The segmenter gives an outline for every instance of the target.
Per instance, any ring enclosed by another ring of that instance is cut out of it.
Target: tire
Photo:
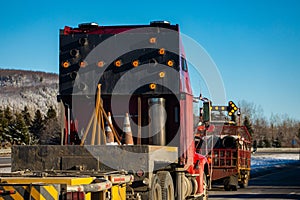
[[[183,190],[184,196],[185,198],[190,195],[191,195],[193,190],[192,186],[192,182],[185,176],[184,175],[182,183],[184,188]]]
[[[244,179],[244,181],[243,179],[241,183],[239,183],[240,188],[247,188],[248,186],[249,178],[248,177]]]
[[[208,200],[208,188],[207,177],[205,173],[203,173],[203,198],[201,199],[206,200]]]
[[[236,176],[229,176],[231,177],[226,177],[228,178],[224,179],[224,190],[227,191],[237,191],[237,183]]]
[[[250,177],[250,171],[243,171],[239,172],[243,175],[241,175],[241,181],[237,184],[239,184],[240,188],[247,188],[248,186],[249,181]]]
[[[152,183],[151,186],[151,190],[149,192],[149,199],[154,200],[162,200],[162,189],[160,183],[160,181],[157,175],[153,175]]]
[[[192,189],[193,187],[192,191],[192,195],[196,195],[198,190],[198,183],[196,179],[196,178],[189,177],[188,179],[189,179],[192,184]]]
[[[248,182],[246,183],[241,183],[239,184],[240,188],[247,188],[248,186]]]
[[[173,200],[175,199],[174,190],[174,186],[172,178],[169,172],[167,171],[161,171],[157,173],[157,175],[160,181],[160,183],[162,194],[162,200]]]
[[[224,185],[224,190],[227,191],[237,191],[237,186],[233,185]]]

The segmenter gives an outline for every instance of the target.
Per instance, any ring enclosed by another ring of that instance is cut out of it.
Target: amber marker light
[[[156,84],[155,83],[151,83],[150,85],[149,83],[149,87],[151,90],[155,90],[156,88]]]
[[[159,73],[159,77],[162,78],[166,77],[165,76],[165,71],[164,73],[163,71]]]
[[[155,37],[151,37],[149,40],[150,43],[152,44],[156,43],[156,38]]]
[[[134,67],[138,67],[139,66],[139,62],[140,61],[136,60],[132,62],[132,64]]]
[[[164,55],[165,54],[165,50],[166,49],[163,48],[159,49],[159,53],[160,55]]]
[[[212,161],[211,157],[208,157],[207,160],[210,165]]]
[[[167,64],[169,67],[173,67],[174,63],[172,60],[169,60],[167,63]]]
[[[80,67],[83,68],[87,66],[87,62],[84,61],[80,61],[79,64]]]
[[[105,61],[99,61],[97,64],[97,66],[101,68],[102,67],[103,67],[105,63],[103,62]]]
[[[70,65],[71,64],[67,61],[66,61],[62,63],[62,65],[64,68],[68,68]]]
[[[116,67],[120,67],[122,64],[121,60],[116,60],[118,61],[114,61],[116,62],[114,63]]]

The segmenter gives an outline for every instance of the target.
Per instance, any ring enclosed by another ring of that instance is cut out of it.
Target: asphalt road
[[[242,189],[238,189],[238,191],[224,191],[222,186],[215,186],[209,193],[209,200],[248,200],[246,199],[253,200],[262,200],[260,199],[269,200],[300,200],[300,163],[299,165],[289,166],[283,169],[276,170],[274,173],[269,174],[250,179],[248,188]]]
[[[270,175],[269,170],[267,175],[251,178],[249,184],[248,188],[242,189],[238,189],[238,191],[224,191],[223,186],[214,186],[212,190],[209,193],[209,200],[263,200],[300,200],[300,162],[299,165],[289,166],[279,170],[277,169]],[[0,167],[10,166],[11,161],[10,157],[0,157]],[[270,152],[263,152],[262,153],[267,154]],[[298,151],[294,153],[300,153]]]

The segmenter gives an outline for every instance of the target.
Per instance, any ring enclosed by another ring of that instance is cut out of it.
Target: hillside
[[[40,109],[40,110],[44,115],[51,104],[56,109],[58,108],[56,97],[58,93],[58,75],[53,73],[38,72],[32,71],[16,70],[0,69],[0,105],[2,108],[8,106],[13,110],[22,110],[26,105],[32,114],[36,109]]]

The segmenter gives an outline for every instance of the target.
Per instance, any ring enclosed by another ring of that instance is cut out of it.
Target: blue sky
[[[0,67],[46,71],[58,73],[58,31],[66,25],[73,26],[83,22],[97,22],[101,25],[134,24],[147,24],[151,21],[164,19],[179,24],[183,33],[191,37],[204,47],[216,64],[223,79],[228,100],[238,101],[245,100],[261,106],[268,118],[272,113],[285,114],[300,120],[300,88],[300,1],[294,0],[250,0],[246,1],[233,0],[161,1],[154,0],[141,3],[143,1],[55,1],[2,1],[0,16],[0,36],[1,40],[0,55]]]

